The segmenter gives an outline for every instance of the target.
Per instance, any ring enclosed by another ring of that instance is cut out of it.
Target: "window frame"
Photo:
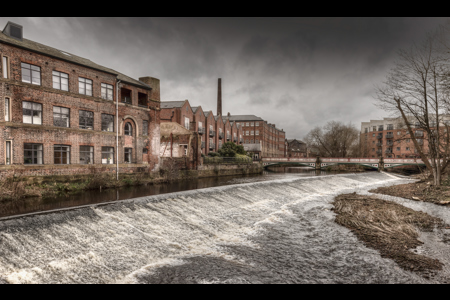
[[[124,163],[132,163],[132,152],[133,148],[126,147],[125,149],[124,147]],[[127,156],[129,155],[129,160],[127,160]]]
[[[114,97],[114,89],[113,85],[105,83],[101,83],[101,98],[106,100],[113,101]]]
[[[53,106],[53,126],[58,127],[66,128],[70,128],[70,108],[57,106]],[[66,122],[67,126],[61,126],[57,124],[57,121],[60,120],[61,122],[64,121],[63,115],[64,116],[68,117],[67,118]],[[62,112],[63,109],[68,111],[68,113],[67,114],[63,113]],[[60,112],[55,112],[55,109],[59,109]]]
[[[10,60],[9,56],[2,55],[1,58],[2,56],[2,78],[5,79],[10,79]]]
[[[4,105],[4,109],[5,113],[4,114],[4,118],[5,122],[10,122],[11,120],[11,98],[9,97],[5,97]]]
[[[5,165],[12,165],[13,163],[13,141],[11,140],[6,140],[5,143]]]
[[[44,164],[44,159],[43,155],[44,153],[43,148],[43,144],[37,143],[24,143],[23,146],[24,153],[23,157],[24,161],[24,165],[40,165]],[[39,155],[38,155],[35,157],[35,151],[38,152],[42,153],[41,154],[40,159],[41,157],[41,163],[34,163],[34,161],[35,159],[39,159]],[[31,151],[31,157],[28,157],[26,154],[25,156],[25,151]],[[27,158],[31,158],[31,163],[27,163],[26,160]],[[34,146],[41,146],[41,149],[35,149]],[[31,145],[31,149],[26,148],[26,145]]]
[[[79,94],[90,96],[93,96],[93,80],[86,78],[82,77],[78,77],[78,88]],[[87,93],[88,89],[86,88],[89,84],[91,88],[90,90],[90,94]],[[84,85],[83,90],[84,88],[84,93],[79,89],[81,89],[80,84]],[[80,81],[80,79],[82,79],[85,81]],[[90,81],[90,83],[87,82]]]
[[[82,129],[89,130],[93,130],[94,128],[94,112],[90,111],[83,110],[79,110],[79,128]],[[82,116],[82,112],[85,113],[91,113],[92,115],[92,126],[89,126],[87,120],[91,119],[88,117],[90,116]],[[83,117],[84,121],[82,124],[81,120]],[[88,128],[88,127],[92,127],[93,128]]]
[[[68,145],[55,144],[54,146],[53,144],[53,148],[54,162],[53,160],[54,165],[68,165],[72,163],[70,163],[71,157],[71,147],[72,146]],[[66,157],[65,157],[67,161],[66,163],[63,163],[63,153],[66,153]],[[60,159],[60,163],[57,163],[56,161],[58,157]],[[56,153],[60,153],[60,155],[61,156],[57,157]],[[64,147],[68,148],[64,151],[62,148],[64,148]],[[57,149],[58,147],[62,149],[58,150]]]
[[[27,83],[37,85],[41,85],[42,81],[41,71],[41,67],[36,65],[21,62],[21,81]],[[29,76],[30,80],[28,81],[24,80],[24,76],[28,76],[24,74],[24,70],[29,70]],[[37,72],[39,75],[38,80],[39,78],[39,83],[34,83],[36,82],[32,79],[38,77],[33,77],[33,73],[34,74]],[[33,70],[33,66],[34,68],[38,68],[40,70]],[[30,66],[28,68],[25,66],[24,65]]]
[[[148,129],[149,121],[147,120],[143,120],[143,130],[142,134],[145,136],[148,136]]]
[[[43,124],[43,106],[41,103],[26,101],[22,101],[22,123],[26,124],[41,125]],[[31,123],[27,122],[25,122],[24,117],[24,110],[26,109],[31,110]],[[34,123],[34,113],[35,111],[38,112],[40,112],[40,123]],[[24,104],[27,103],[31,104],[31,109],[27,108],[24,108]],[[36,110],[34,108],[35,105],[39,105],[40,106],[40,110]]]
[[[79,148],[79,164],[94,164],[94,147],[89,145],[80,145]],[[87,156],[89,160],[90,161],[86,163],[82,163],[81,160],[81,159],[86,157]],[[86,147],[85,148],[89,147],[89,150],[82,150],[82,147]]]
[[[129,122],[125,122],[124,129],[124,135],[129,136],[133,136],[133,127],[131,123]],[[130,128],[127,128],[128,127]]]
[[[114,115],[103,113],[101,115],[101,131],[110,132],[114,132],[114,124],[115,120],[114,119]],[[112,127],[111,125],[112,131],[108,130],[109,128],[109,124],[108,127],[104,127],[105,121],[111,121],[109,120],[105,120],[105,118],[106,116],[111,117],[112,123]]]
[[[69,74],[60,71],[52,70],[52,87],[55,89],[65,91],[69,91]],[[63,79],[66,79],[67,83],[65,84],[64,84],[67,88],[68,89],[63,89]],[[54,85],[57,84],[59,85],[59,88]],[[56,81],[55,82],[55,77],[58,80]],[[66,77],[62,76],[65,75],[66,75]]]
[[[115,151],[114,147],[106,146],[102,146],[101,151],[102,156],[101,157],[102,164],[114,164],[115,155]],[[111,161],[110,163],[104,162],[104,160],[105,158],[107,162],[109,158]],[[110,157],[104,158],[104,154],[108,154],[108,156],[111,155]],[[111,150],[113,151],[110,151]]]

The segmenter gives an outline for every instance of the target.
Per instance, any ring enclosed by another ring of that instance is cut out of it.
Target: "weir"
[[[331,265],[342,260],[355,259],[355,265],[363,264],[362,272],[370,272],[382,280],[386,275],[386,267],[395,278],[394,282],[421,282],[414,274],[407,274],[379,256],[375,251],[363,247],[348,230],[335,224],[330,202],[336,194],[367,190],[379,186],[397,184],[410,181],[384,173],[369,173],[322,176],[260,182],[201,189],[132,199],[95,207],[84,207],[71,210],[4,220],[0,220],[0,283],[99,283],[138,282],[145,277],[151,276],[161,267],[174,267],[182,265],[194,257],[212,259],[255,267],[259,263],[253,263],[243,255],[235,253],[231,249],[252,249],[253,253],[265,248],[265,242],[259,238],[267,237],[268,229],[272,227],[285,233],[278,235],[280,245],[287,243],[283,236],[295,229],[296,237],[289,252],[306,253],[301,261]],[[354,266],[348,266],[349,279],[359,275]],[[361,255],[366,257],[370,264],[361,261]],[[341,266],[336,266],[340,271],[346,270]],[[328,253],[333,247],[337,252]]]

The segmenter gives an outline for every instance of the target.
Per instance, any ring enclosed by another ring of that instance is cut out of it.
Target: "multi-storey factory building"
[[[9,22],[0,34],[0,100],[0,173],[10,173],[19,170],[26,175],[47,175],[86,174],[95,169],[112,172],[154,171],[159,168],[160,119],[160,95],[159,80],[151,77],[143,77],[138,80],[71,53],[53,48],[24,38],[22,26]]]

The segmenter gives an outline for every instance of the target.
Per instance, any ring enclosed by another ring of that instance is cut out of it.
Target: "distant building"
[[[287,144],[287,157],[299,158],[302,157],[308,157],[308,154],[306,145],[303,141],[295,139],[288,139],[286,140]]]

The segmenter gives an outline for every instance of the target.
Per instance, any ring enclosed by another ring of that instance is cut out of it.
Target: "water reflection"
[[[216,177],[195,179],[171,183],[161,184],[124,187],[117,189],[89,190],[72,195],[49,199],[31,198],[11,203],[6,203],[0,204],[0,217],[64,208],[122,200],[153,195],[219,186],[279,179],[287,179],[302,176],[317,176],[333,174],[337,172],[332,172],[302,167],[272,167],[259,174],[254,174],[235,176]]]

